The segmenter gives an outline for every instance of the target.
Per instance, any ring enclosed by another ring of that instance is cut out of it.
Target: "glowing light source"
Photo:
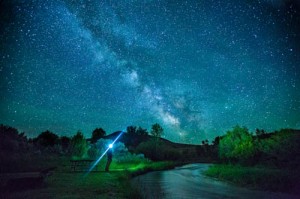
[[[112,148],[114,144],[120,137],[124,132],[125,131],[121,131],[121,132],[116,138],[109,146],[104,152],[93,164],[90,168],[85,175],[86,176],[89,174],[100,161],[104,156],[107,152],[108,150]]]

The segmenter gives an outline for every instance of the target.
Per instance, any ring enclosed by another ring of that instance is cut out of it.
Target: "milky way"
[[[211,0],[178,1],[132,0],[122,1],[80,0],[6,0],[1,1],[0,54],[1,95],[0,122],[15,127],[33,137],[47,129],[61,135],[73,135],[80,129],[88,138],[95,127],[102,127],[109,133],[123,129],[130,125],[141,126],[150,130],[151,124],[158,123],[164,128],[166,138],[178,142],[199,143],[204,139],[213,139],[216,135],[221,135],[237,124],[248,127],[252,132],[256,128],[262,128],[269,131],[285,128],[300,128],[300,16],[299,1],[262,0],[246,1],[221,1]]]

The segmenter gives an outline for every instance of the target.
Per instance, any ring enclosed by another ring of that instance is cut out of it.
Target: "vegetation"
[[[96,128],[92,133],[91,143],[93,144],[97,142],[100,138],[103,138],[106,134],[106,132],[101,128]]]
[[[163,142],[163,141],[155,139],[151,139],[138,145],[135,152],[142,153],[147,157],[151,158],[151,159],[156,161],[160,160],[169,160],[178,161],[183,158],[182,157],[181,151],[171,146],[165,145]],[[159,152],[156,151],[159,150]]]
[[[300,178],[299,170],[300,154],[300,135],[298,130],[284,129],[277,132],[270,133],[257,129],[254,135],[249,132],[247,128],[238,126],[229,131],[223,136],[216,137],[210,145],[208,140],[203,140],[201,145],[191,145],[174,143],[162,138],[163,128],[158,124],[154,124],[149,135],[146,129],[130,125],[127,130],[114,145],[113,152],[113,161],[111,165],[111,176],[104,173],[92,173],[84,181],[81,174],[70,173],[70,158],[83,159],[96,159],[106,150],[108,146],[121,132],[117,132],[107,135],[103,129],[98,128],[93,131],[91,139],[86,139],[82,133],[78,132],[72,138],[65,136],[60,137],[54,133],[49,131],[43,132],[35,138],[29,140],[24,133],[19,133],[17,129],[2,125],[0,127],[0,157],[1,161],[0,168],[0,173],[27,171],[39,171],[51,167],[57,167],[59,172],[55,172],[47,181],[47,189],[42,193],[31,189],[28,194],[39,197],[43,194],[47,197],[53,197],[64,190],[70,193],[69,197],[92,197],[100,195],[104,197],[138,197],[136,190],[128,186],[130,177],[154,170],[173,168],[175,164],[180,164],[192,162],[218,162],[223,163],[212,167],[205,173],[209,176],[236,183],[240,185],[274,191],[294,192],[300,189],[297,185]],[[104,170],[105,161],[100,161],[100,170]],[[16,192],[16,197],[23,198],[29,197]],[[64,183],[70,184],[66,189],[62,188]],[[101,183],[100,187],[94,184]]]
[[[143,129],[142,127],[138,127],[138,129],[136,131],[137,134],[143,136],[148,135],[147,129]]]
[[[247,128],[238,126],[236,126],[232,131],[228,131],[226,135],[220,140],[219,145],[219,157],[223,160],[231,162],[235,162],[246,163],[252,162],[252,160],[255,154],[255,150],[254,143],[253,139]]]
[[[271,167],[282,168],[299,169],[300,155],[300,133],[294,130],[290,129],[283,129],[278,132],[262,135],[264,136],[258,136],[255,138],[256,152],[256,159],[259,164]]]
[[[210,176],[235,183],[244,186],[248,186],[266,190],[296,193],[299,188],[299,181],[300,177],[299,168],[300,156],[299,158],[300,148],[300,136],[299,131],[288,129],[283,129],[278,132],[267,133],[263,130],[256,129],[256,135],[251,135],[245,127],[235,126],[233,130],[229,131],[223,136],[218,139],[215,143],[218,143],[218,147],[219,161],[224,165],[215,165],[209,168],[206,174]]]
[[[257,167],[249,167],[237,165],[228,164],[223,165],[213,165],[204,173],[208,176],[217,178],[226,181],[232,182],[236,184],[241,186],[250,187],[263,190],[279,192],[284,192],[296,194],[299,194],[299,184],[300,174],[299,170],[292,170],[284,169],[284,170],[276,168],[261,167],[255,166]]]
[[[223,136],[219,139],[218,150],[219,157],[221,162],[226,163],[230,163],[239,164],[247,166],[256,165],[262,165],[271,167],[282,168],[295,168],[300,165],[297,164],[300,160],[299,156],[300,152],[300,134],[296,130],[288,129],[283,129],[278,132],[266,133],[262,130],[261,131],[257,130],[255,136],[249,133],[247,128],[238,126],[237,126],[233,128],[233,130],[229,131]]]
[[[128,126],[127,129],[127,133],[132,135],[136,134],[136,128],[138,127],[134,126]]]
[[[35,142],[40,145],[45,147],[49,147],[49,146],[53,147],[55,145],[59,143],[59,139],[58,135],[55,134],[47,130],[47,131],[41,133],[38,137],[34,139],[34,143]]]
[[[29,140],[22,133],[20,134],[16,129],[2,125],[0,126],[1,146],[1,166],[0,164],[1,173],[10,172],[25,172],[40,171],[46,168],[52,167],[56,167],[54,174],[46,178],[45,184],[41,185],[43,189],[29,189],[25,191],[5,189],[5,184],[0,183],[0,198],[94,198],[98,197],[103,198],[140,198],[137,190],[130,186],[130,180],[132,176],[138,175],[149,171],[166,169],[175,167],[173,162],[154,162],[144,157],[144,154],[134,154],[130,153],[123,143],[117,142],[114,146],[114,154],[110,173],[100,172],[93,172],[86,176],[82,173],[72,173],[70,166],[71,155],[75,155],[78,157],[85,157],[86,149],[89,148],[88,153],[91,157],[97,157],[107,146],[111,141],[100,139],[95,143],[89,145],[81,132],[77,132],[71,139],[67,137],[57,137],[48,131],[43,133],[35,139]],[[98,166],[102,172],[104,169],[106,161],[100,161]],[[63,148],[67,148],[72,153],[64,152]],[[57,148],[61,150],[47,150],[50,148]],[[42,139],[43,142],[37,141]]]
[[[152,125],[151,131],[151,135],[155,137],[161,137],[163,134],[163,128],[157,123],[156,123]]]
[[[83,135],[79,130],[76,135],[72,137],[70,145],[70,150],[72,155],[76,158],[82,158],[86,153],[88,148],[86,140]]]
[[[135,126],[128,126],[127,129],[127,133],[131,135],[138,135],[143,136],[148,135],[147,129],[143,129],[143,128],[139,126],[138,128]]]

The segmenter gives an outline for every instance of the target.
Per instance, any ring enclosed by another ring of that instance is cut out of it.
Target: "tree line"
[[[77,157],[83,157],[84,154],[92,154],[93,152],[88,150],[93,150],[93,145],[95,145],[99,139],[103,138],[107,135],[106,131],[102,128],[97,128],[93,130],[91,134],[91,138],[87,139],[81,131],[78,131],[75,135],[70,137],[66,136],[59,136],[51,131],[47,130],[41,133],[35,138],[27,138],[24,132],[19,133],[17,129],[12,127],[1,124],[0,127],[0,152],[18,152],[35,151],[35,153],[41,153],[45,152],[50,153],[56,153],[69,155]],[[131,126],[127,126],[127,133],[131,135],[144,136],[149,134],[147,130],[141,127]],[[152,125],[151,129],[150,134],[155,137],[161,137],[163,134],[163,128],[157,123]]]
[[[229,163],[245,165],[249,166],[258,165],[263,165],[277,167],[299,167],[300,157],[300,131],[291,129],[282,129],[278,131],[267,133],[263,130],[257,129],[256,130],[255,134],[251,134],[246,127],[242,127],[237,125],[233,129],[228,131],[224,136],[218,137],[218,139],[215,139],[215,143],[218,149],[219,160],[222,162]]]
[[[122,137],[127,139],[124,143],[129,150],[138,153],[142,153],[147,157],[154,160],[175,160],[199,158],[206,158],[220,162],[247,165],[257,165],[257,164],[280,167],[295,167],[299,166],[300,158],[300,132],[296,130],[288,129],[268,133],[258,128],[252,135],[246,127],[236,126],[221,136],[217,136],[210,145],[208,140],[203,140],[201,145],[188,145],[180,146],[168,143],[159,138],[163,136],[164,130],[159,124],[153,124],[150,131],[141,127],[133,126],[128,126],[126,130],[127,136]],[[28,152],[36,154],[47,154],[51,153],[74,156],[80,158],[86,155],[91,158],[94,157],[98,149],[97,143],[99,139],[103,138],[108,135],[105,130],[101,128],[96,128],[91,134],[91,138],[86,139],[83,133],[79,130],[73,137],[60,136],[48,130],[38,135],[37,137],[28,139],[24,133],[19,133],[17,129],[4,125],[0,125],[0,158],[8,156],[13,153],[18,153],[20,154]],[[150,134],[154,139],[150,139]]]

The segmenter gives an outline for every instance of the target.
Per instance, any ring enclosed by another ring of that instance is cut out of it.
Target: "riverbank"
[[[283,169],[278,169],[263,167],[244,167],[237,165],[227,165],[223,164],[221,165],[213,165],[208,168],[204,173],[205,175],[225,181],[233,183],[240,186],[258,189],[259,190],[278,192],[288,193],[295,194],[300,194],[300,189],[299,184],[300,178],[300,174],[299,170]]]

